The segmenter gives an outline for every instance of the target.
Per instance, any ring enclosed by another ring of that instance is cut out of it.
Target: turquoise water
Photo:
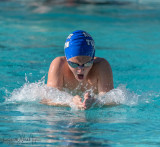
[[[33,1],[15,1],[0,1],[0,84],[0,146],[94,146],[129,147],[156,146],[160,146],[160,131],[159,127],[160,115],[160,92],[159,88],[160,78],[160,40],[159,42],[160,34],[160,7],[159,3],[153,3],[141,1],[130,1],[130,3],[120,4],[103,5],[63,3],[45,3]],[[106,59],[110,62],[113,72],[115,89],[109,92],[106,96],[109,101],[114,101],[121,104],[115,107],[97,108],[85,111],[78,111],[73,108],[64,108],[48,106],[38,103],[44,96],[48,95],[56,101],[60,101],[64,100],[68,102],[70,98],[67,94],[58,92],[53,90],[47,95],[46,88],[47,75],[50,63],[55,57],[64,55],[63,48],[66,37],[73,31],[79,29],[86,30],[92,35],[95,40],[96,48],[96,56],[102,57]]]

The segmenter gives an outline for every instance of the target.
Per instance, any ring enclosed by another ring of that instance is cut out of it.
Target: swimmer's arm
[[[51,106],[64,107],[69,107],[69,105],[64,103],[56,103],[51,100],[52,99],[47,99],[45,98],[41,100],[40,103],[43,104]]]
[[[101,98],[103,98],[107,92],[108,92],[114,88],[113,83],[113,79],[112,70],[108,62],[104,59],[102,59],[102,60],[97,66],[96,70],[97,74],[98,86],[98,95],[94,97],[90,96],[89,96],[85,98],[86,100],[86,104],[88,100],[88,102],[91,107],[91,103],[93,107],[105,106],[109,106],[117,104],[113,102],[102,103],[101,100]]]
[[[49,105],[50,106],[65,107],[71,107],[71,105],[73,105],[79,109],[81,110],[85,110],[86,108],[82,101],[82,98],[79,96],[77,95],[73,97],[72,100],[71,104],[70,105],[65,103],[56,103],[51,100],[52,99],[47,99],[45,98],[40,101],[41,104]]]
[[[99,95],[101,93],[102,95],[102,92],[106,92],[105,93],[113,89],[114,88],[113,83],[113,79],[112,70],[110,65],[104,58],[100,64],[99,63],[98,72],[99,70],[98,75],[98,79],[97,77],[98,81],[98,91]]]
[[[58,90],[62,90],[63,86],[63,73],[62,68],[64,63],[64,59],[62,57],[58,57],[54,59],[51,64],[49,70],[48,74],[47,87],[57,88]],[[39,102],[42,104],[56,106],[60,106],[69,107],[69,105],[68,104],[60,103],[56,103],[51,100],[51,99],[44,98]]]
[[[62,68],[64,63],[64,59],[62,57],[58,57],[54,59],[51,64],[49,70],[48,74],[47,87],[51,87],[56,88],[60,90],[62,90],[63,86],[63,73],[62,69],[64,68]]]
[[[114,88],[113,81],[113,76],[111,67],[109,63],[104,59],[103,60],[100,65],[99,67],[98,80],[98,97],[103,97],[104,93],[105,94]],[[105,106],[112,105],[116,105],[116,103],[112,102],[103,104]],[[100,104],[100,101],[99,102]]]

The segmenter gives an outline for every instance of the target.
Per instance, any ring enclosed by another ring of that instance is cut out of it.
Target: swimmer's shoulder
[[[64,57],[58,57],[54,59],[51,64],[49,69],[48,76],[47,86],[50,87],[54,87],[60,89],[62,89],[63,85],[63,76],[64,70],[63,66],[64,68],[64,63],[66,62]]]
[[[66,62],[66,58],[63,56],[59,57],[57,57],[53,60],[51,64],[60,66],[61,65],[65,64]]]
[[[99,69],[103,68],[102,69],[105,67],[110,67],[110,65],[108,61],[106,59],[98,57],[95,57],[94,60],[94,64],[95,68]]]
[[[67,61],[66,62],[66,58],[63,56],[59,57],[56,57],[52,62],[51,61],[50,68],[54,68],[60,70],[61,69],[62,70]]]

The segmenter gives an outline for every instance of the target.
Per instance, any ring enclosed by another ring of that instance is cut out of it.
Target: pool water
[[[160,67],[160,15],[160,3],[157,1],[125,1],[119,1],[123,3],[101,4],[94,4],[64,1],[37,1],[18,0],[14,1],[0,1],[0,93],[0,146],[100,146],[119,147],[126,146],[131,147],[156,146],[160,146],[160,130],[159,126],[160,116],[160,73],[159,75]],[[119,105],[112,107],[102,108],[104,107],[90,109],[85,111],[78,111],[71,106],[71,108],[47,106],[39,103],[42,98],[47,95],[51,97],[56,101],[64,101],[69,102],[70,96],[65,93],[57,91],[54,89],[47,93],[46,90],[47,73],[51,62],[55,57],[64,55],[64,43],[67,36],[72,32],[79,29],[85,30],[90,33],[95,40],[96,50],[96,56],[102,57],[108,60],[113,70],[114,84],[114,89],[106,94],[106,99],[103,101],[116,101]]]

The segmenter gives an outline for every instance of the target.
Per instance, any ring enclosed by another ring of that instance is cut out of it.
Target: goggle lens
[[[67,61],[69,65],[73,68],[82,67],[90,67],[93,63],[94,60],[92,58],[92,60],[82,65],[80,65],[76,63],[69,61]]]

